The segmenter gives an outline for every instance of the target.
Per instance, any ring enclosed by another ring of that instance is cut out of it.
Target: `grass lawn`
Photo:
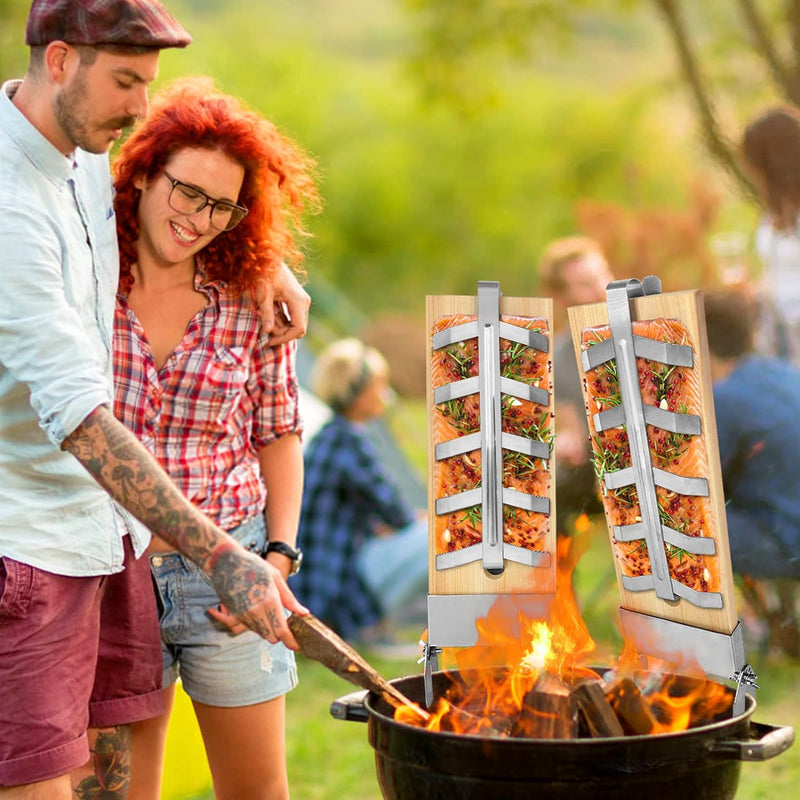
[[[333,720],[328,711],[331,701],[355,688],[316,663],[300,657],[301,684],[288,698],[287,744],[289,773],[293,800],[380,800],[374,766],[373,752],[368,743],[365,724]],[[619,652],[620,638],[613,623],[619,597],[605,534],[595,535],[575,574],[575,585],[583,615],[600,651]],[[170,737],[164,800],[212,800],[213,796],[197,731],[193,724],[188,701],[178,704]],[[800,694],[798,687],[800,664],[772,655],[761,657],[753,655],[751,659],[759,680],[758,707],[754,715],[756,720],[774,725],[790,725],[800,731]],[[800,783],[800,745],[776,758],[762,763],[743,763],[737,800],[796,800]],[[421,669],[414,660],[387,661],[364,650],[364,656],[388,678],[418,673]],[[410,640],[416,631],[408,631]]]

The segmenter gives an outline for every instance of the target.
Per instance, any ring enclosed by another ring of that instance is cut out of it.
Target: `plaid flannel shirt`
[[[302,510],[298,540],[304,552],[303,568],[290,581],[290,586],[300,600],[342,635],[351,637],[359,629],[377,621],[380,616],[380,605],[359,573],[357,562],[358,551],[368,537],[374,536],[377,524],[381,522],[393,528],[405,527],[413,521],[414,513],[401,496],[398,487],[383,467],[376,451],[363,428],[337,414],[311,439],[305,453],[305,475]]]
[[[226,531],[264,510],[267,495],[259,470],[258,450],[284,435],[301,433],[294,342],[270,348],[267,336],[262,336],[259,317],[247,297],[226,295],[220,282],[207,282],[199,268],[195,277],[195,289],[208,297],[208,304],[190,321],[183,338],[159,371],[156,364],[140,322],[121,293],[117,298],[114,329],[115,414],[151,451],[185,496]]]

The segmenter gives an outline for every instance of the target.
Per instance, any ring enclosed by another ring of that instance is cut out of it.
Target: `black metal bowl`
[[[743,761],[762,761],[778,755],[791,745],[795,737],[792,727],[775,727],[750,721],[757,702],[748,695],[745,711],[738,716],[676,733],[608,738],[560,740],[493,738],[429,731],[395,721],[392,707],[376,696],[362,691],[336,700],[330,710],[336,718],[368,721],[368,739],[375,752],[377,776],[384,800],[597,800],[727,800],[735,795]],[[424,690],[422,674],[390,681],[412,701],[423,704]],[[434,696],[444,693],[457,673],[434,672]]]

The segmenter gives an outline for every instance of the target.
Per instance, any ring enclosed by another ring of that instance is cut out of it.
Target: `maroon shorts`
[[[135,559],[125,536],[125,569],[115,575],[79,578],[56,575],[0,556],[0,787],[36,782],[65,774],[88,761],[87,727],[110,727],[156,716],[163,711],[161,646],[154,593],[147,558]]]

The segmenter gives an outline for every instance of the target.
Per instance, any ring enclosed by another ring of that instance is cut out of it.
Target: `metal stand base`
[[[521,635],[521,619],[548,619],[554,594],[514,594],[443,595],[428,595],[428,641],[423,643],[424,679],[426,703],[429,707],[433,700],[432,683],[432,672],[438,670],[438,656],[443,647],[471,647],[478,643],[477,621],[488,615],[490,609],[496,601],[502,605],[503,618],[511,621],[511,635]]]
[[[744,694],[750,694],[755,698],[756,675],[746,661],[741,622],[730,635],[619,608],[624,639],[633,645],[637,652],[665,660],[687,670],[698,669],[711,676],[738,682],[733,711],[734,715],[742,713],[745,708]]]
[[[528,619],[547,619],[554,595],[550,594],[514,594],[444,595],[428,595],[428,641],[434,647],[467,647],[475,645],[478,640],[477,622],[488,614],[490,608],[496,601],[507,607],[506,618],[513,620],[513,625],[518,627],[520,614]]]

